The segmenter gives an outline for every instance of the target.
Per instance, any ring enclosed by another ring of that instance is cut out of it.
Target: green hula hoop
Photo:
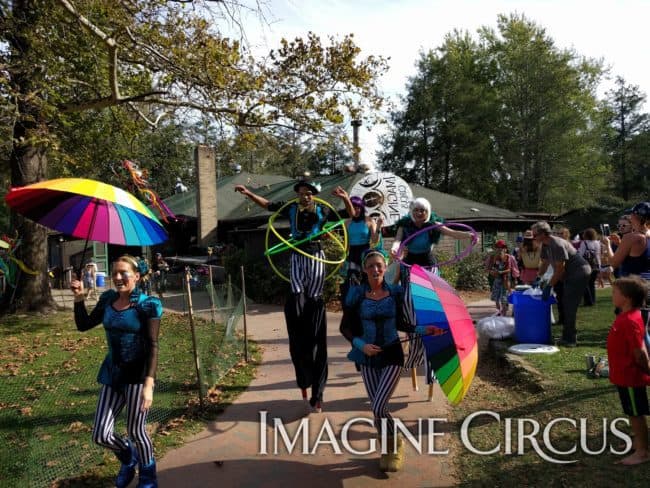
[[[343,242],[334,235],[329,235],[343,252],[341,260],[329,260],[320,258],[309,254],[295,246],[307,241],[315,236],[293,243],[281,236],[273,226],[276,218],[285,207],[298,201],[298,199],[294,199],[287,202],[270,217],[268,223],[265,241],[265,255],[273,271],[283,280],[290,282],[290,279],[283,274],[274,264],[271,256],[287,249],[291,249],[309,258],[325,264],[330,264],[335,265],[334,269],[325,278],[330,279],[339,269],[346,260],[347,253],[348,239],[347,226],[342,225],[343,233]],[[328,233],[334,228],[345,222],[331,204],[324,200],[314,197],[315,202],[323,204],[332,210],[340,220],[329,227],[324,227],[316,236]],[[271,232],[282,242],[269,248],[269,239]]]
[[[297,241],[293,242],[292,237],[285,242],[281,242],[266,250],[265,252],[265,256],[274,255],[282,252],[287,250],[291,248],[289,244],[292,246],[299,246],[299,245],[309,241],[314,238],[318,237],[323,234],[328,232],[344,223],[344,219],[343,219],[336,222],[326,223],[323,228],[315,234]]]

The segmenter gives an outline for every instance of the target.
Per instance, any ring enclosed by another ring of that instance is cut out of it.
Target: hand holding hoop
[[[419,235],[425,232],[443,227],[458,227],[469,231],[472,235],[470,244],[459,254],[448,260],[437,264],[438,267],[452,264],[464,258],[470,254],[472,250],[478,242],[478,234],[471,226],[458,222],[448,222],[444,223],[440,223],[425,227],[417,231],[403,240],[395,254],[394,259],[402,265],[410,269],[411,265],[404,262],[398,257],[401,256],[406,244]]]
[[[319,232],[307,238],[293,242],[289,239],[282,237],[273,225],[275,220],[286,207],[297,202],[298,199],[291,200],[286,203],[269,218],[265,242],[265,255],[274,272],[285,281],[290,282],[290,279],[277,269],[271,258],[271,256],[290,249],[309,258],[322,263],[335,265],[334,269],[326,277],[327,280],[334,275],[345,261],[347,256],[348,240],[347,228],[344,224],[344,220],[340,216],[333,206],[326,201],[313,196],[313,200],[328,207],[338,217],[338,221],[325,224]],[[296,246],[327,233],[332,240],[342,252],[342,257],[337,260],[324,259],[310,254]],[[343,242],[330,232],[335,228],[340,226],[343,231]],[[281,242],[269,248],[269,237],[272,232]]]

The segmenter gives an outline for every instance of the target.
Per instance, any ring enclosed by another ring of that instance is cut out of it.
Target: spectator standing
[[[519,256],[521,264],[521,270],[520,279],[523,284],[532,285],[537,278],[539,268],[541,264],[541,246],[534,240],[532,230],[528,230],[524,233],[523,242],[520,249]]]
[[[582,303],[586,306],[594,306],[596,299],[596,293],[595,284],[601,268],[601,246],[598,240],[596,230],[592,228],[588,228],[582,233],[583,238],[578,248],[579,253],[591,267],[591,272],[588,284],[585,290]]]
[[[97,266],[95,262],[91,259],[85,266],[83,272],[83,283],[86,290],[86,299],[90,299],[91,297],[96,300],[97,299],[96,286],[96,282]]]
[[[613,267],[620,267],[621,276],[637,275],[647,281],[650,281],[650,202],[640,202],[629,210],[630,219],[633,230],[623,235],[621,242],[615,253],[613,252],[609,239],[603,237],[603,243],[606,247],[610,262]],[[647,309],[643,310],[644,319],[647,324]],[[650,295],[645,303],[650,302]]]
[[[552,287],[559,282],[563,282],[563,325],[562,336],[558,344],[568,347],[575,347],[577,338],[576,323],[577,310],[590,277],[591,269],[588,263],[578,253],[571,243],[564,239],[553,235],[549,223],[541,221],[533,225],[531,230],[536,241],[542,245],[541,258],[542,262],[538,274],[541,278],[551,264],[554,268],[550,281],[544,288],[543,298],[548,298]]]

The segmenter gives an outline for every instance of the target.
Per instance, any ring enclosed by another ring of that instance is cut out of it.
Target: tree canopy
[[[156,128],[167,118],[191,120],[202,114],[211,118],[212,122],[232,130],[285,128],[313,135],[324,135],[350,117],[376,113],[383,101],[377,88],[377,80],[387,67],[383,57],[362,56],[351,35],[328,39],[326,45],[313,32],[302,38],[281,41],[280,46],[261,58],[254,58],[241,41],[222,34],[222,26],[236,24],[239,8],[249,8],[237,1],[109,0],[18,0],[0,3],[2,30],[0,93],[3,101],[1,117],[12,124],[12,143],[3,163],[9,166],[12,186],[21,186],[49,177],[48,161],[55,161],[56,172],[80,174],[97,164],[91,150],[103,137],[120,136],[126,146],[144,122]],[[45,230],[16,214],[12,223],[23,239],[23,259],[28,266],[42,272],[38,277],[24,279],[17,296],[28,310],[49,304]],[[92,117],[87,134],[66,135],[66,126],[80,128]],[[120,143],[111,150],[120,157]]]
[[[410,79],[403,107],[392,116],[392,132],[383,142],[382,162],[384,167],[426,186],[513,209],[559,210],[573,208],[589,201],[602,186],[606,166],[600,143],[601,116],[595,91],[602,69],[600,63],[582,58],[572,51],[559,49],[543,29],[521,15],[499,16],[497,30],[487,27],[479,28],[477,41],[466,33],[455,32],[447,36],[442,46],[421,54],[416,75]]]

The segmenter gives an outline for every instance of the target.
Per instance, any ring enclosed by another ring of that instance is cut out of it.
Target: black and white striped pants
[[[298,294],[303,293],[308,298],[316,298],[321,296],[323,292],[325,277],[325,263],[311,258],[297,252],[292,252],[290,258],[290,282],[293,294]],[[320,259],[325,259],[325,253],[321,250],[317,250],[310,253],[311,255]]]
[[[386,419],[387,435],[394,436],[395,432],[395,428],[394,421],[388,409],[388,403],[400,379],[402,366],[398,365],[389,365],[379,368],[375,368],[364,365],[360,365],[361,374],[370,400],[374,418],[374,422],[378,432],[381,436],[382,419]]]
[[[127,436],[134,444],[142,464],[148,464],[153,458],[153,446],[150,438],[146,430],[146,424],[147,412],[141,411],[141,402],[142,384],[129,384],[120,389],[113,388],[108,385],[103,385],[100,394],[96,411],[92,436],[93,442],[117,452],[127,449],[126,439],[114,434],[115,420],[126,405],[127,415]]]

